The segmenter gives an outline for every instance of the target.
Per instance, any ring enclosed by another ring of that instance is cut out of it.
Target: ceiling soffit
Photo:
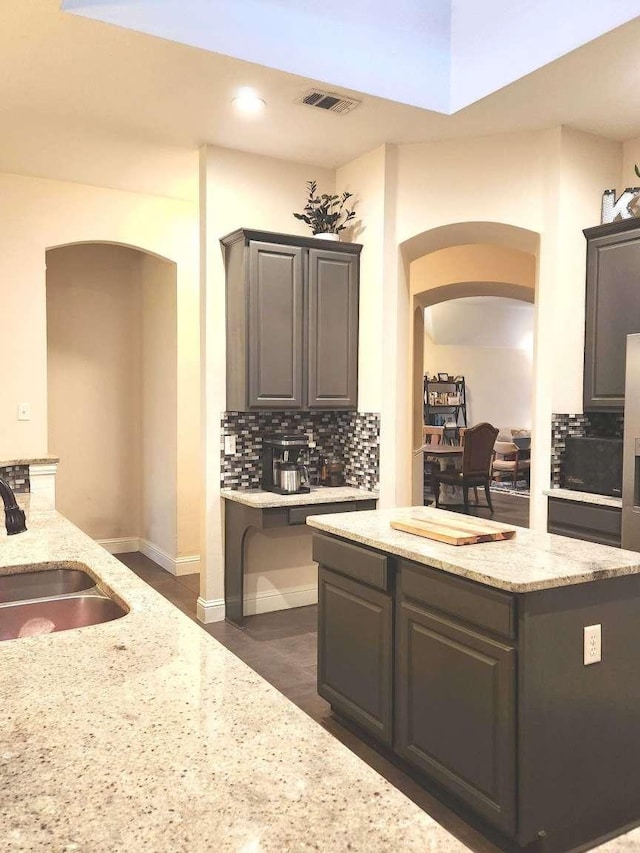
[[[297,75],[308,77],[340,88],[367,94],[445,114],[452,114],[498,90],[640,15],[640,0],[618,0],[614,3],[586,3],[582,0],[566,0],[560,7],[556,0],[531,0],[527,4],[504,0],[397,0],[392,5],[386,0],[325,0],[322,4],[309,0],[162,0],[63,0],[61,8],[68,12]]]

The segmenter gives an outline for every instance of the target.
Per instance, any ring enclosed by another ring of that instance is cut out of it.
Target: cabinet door
[[[308,339],[308,404],[310,408],[357,408],[358,321],[358,290],[359,260],[357,256],[344,254],[336,251],[311,249],[309,253],[309,316]]]
[[[329,702],[337,712],[355,721],[376,739],[387,745],[392,744],[392,634],[393,612],[391,595],[343,577],[321,566],[319,572],[318,643],[318,693]]]
[[[477,633],[401,598],[397,611],[396,716],[395,749],[402,757],[466,803],[483,818],[508,833],[515,831],[515,753],[516,741],[515,718],[515,649]]]
[[[640,332],[640,228],[629,229],[626,220],[622,233],[609,233],[589,238],[587,253],[587,278],[584,392],[584,407],[586,411],[622,411],[624,406],[626,335]]]
[[[303,248],[252,241],[249,246],[249,317],[248,402],[249,408],[297,409],[303,406],[303,298],[304,286],[302,260]]]

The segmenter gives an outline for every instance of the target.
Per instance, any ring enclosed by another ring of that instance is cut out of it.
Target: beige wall
[[[48,445],[51,453],[61,456],[56,485],[58,509],[87,534],[97,539],[139,537],[141,521],[141,455],[142,433],[141,380],[141,300],[138,253],[126,248],[104,245],[83,245],[56,249],[47,253],[47,313],[49,402]]]
[[[291,215],[302,210],[306,194],[305,181],[317,179],[320,191],[333,192],[335,175],[330,170],[214,147],[205,147],[201,150],[200,181],[202,267],[201,271],[202,415],[206,428],[204,439],[204,515],[202,551],[207,557],[200,597],[208,605],[199,604],[199,613],[202,619],[221,618],[224,584],[222,524],[223,519],[220,495],[220,426],[222,412],[226,410],[225,367],[225,284],[224,267],[219,238],[240,227],[284,232],[310,236],[310,229]],[[283,553],[288,548],[298,549],[299,558],[292,560],[305,572],[310,570],[308,559],[308,537],[297,537],[298,542],[287,543],[287,530],[274,535],[282,537]],[[249,570],[260,569],[249,558]]]
[[[521,349],[468,346],[435,345],[429,335],[425,335],[425,370],[433,376],[435,372],[444,372],[452,376],[464,375],[466,384],[467,422],[469,426],[486,421],[498,427],[513,428],[531,428],[532,388],[532,363],[530,354]]]
[[[392,223],[397,268],[385,267],[384,292],[393,291],[394,307],[385,306],[377,337],[387,369],[392,365],[392,375],[384,374],[382,391],[381,490],[399,505],[411,502],[411,434],[413,334],[409,265],[427,251],[450,245],[470,243],[469,235],[481,230],[488,236],[476,242],[493,242],[538,255],[536,269],[535,358],[534,367],[535,405],[533,417],[534,442],[532,520],[540,528],[546,527],[546,500],[542,493],[549,481],[551,411],[574,412],[581,409],[585,248],[581,228],[599,223],[601,190],[615,184],[621,169],[622,148],[618,143],[559,127],[534,133],[509,134],[411,145],[388,146],[384,180],[377,181],[377,205],[385,208],[385,224]],[[376,235],[363,233],[364,252],[376,252]],[[451,243],[441,242],[440,228],[450,231]],[[393,201],[393,216],[388,217],[388,201]],[[635,156],[633,146],[628,146],[628,158]],[[463,223],[453,234],[451,223]],[[504,224],[512,230],[500,234]]]
[[[0,448],[11,457],[40,456],[48,452],[45,251],[49,248],[84,242],[103,242],[135,247],[167,258],[176,263],[179,323],[178,368],[182,428],[179,432],[179,452],[178,505],[193,518],[199,518],[199,469],[197,456],[199,441],[199,367],[196,354],[198,349],[198,205],[173,199],[48,180],[0,174],[0,276],[3,283],[3,308],[6,327],[0,343],[0,360],[12,367],[3,374],[3,393],[0,399]],[[180,553],[198,554],[198,525],[185,525],[188,534],[178,545]],[[31,421],[17,422],[16,409],[18,401],[31,403]]]
[[[177,437],[177,298],[175,265],[145,254],[139,259],[140,275],[138,285],[141,291],[142,313],[140,330],[142,347],[141,407],[143,430],[141,449],[142,514],[141,536],[171,556],[178,556],[177,527],[177,466],[178,460]]]
[[[357,225],[348,236],[354,241],[366,243],[367,248],[360,256],[359,349],[358,409],[362,412],[379,412],[381,407],[382,375],[384,364],[383,354],[379,344],[383,313],[385,232],[389,227],[385,217],[386,147],[381,146],[337,170],[336,177],[337,191],[352,191],[356,199]]]
[[[640,137],[624,142],[622,146],[622,162],[620,172],[620,176],[615,183],[605,188],[615,188],[618,194],[626,187],[636,187],[640,186],[640,179],[635,173],[634,167],[637,163],[640,167]]]

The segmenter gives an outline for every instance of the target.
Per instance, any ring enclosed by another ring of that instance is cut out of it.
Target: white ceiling
[[[385,142],[410,143],[566,125],[618,140],[640,136],[640,67],[637,61],[637,46],[640,42],[640,19],[636,19],[451,116],[368,96],[350,115],[337,116],[292,103],[317,81],[62,12],[58,0],[24,0],[0,3],[0,171],[49,177],[195,199],[197,195],[197,148],[204,143],[218,145],[333,168]],[[263,117],[250,121],[234,113],[230,98],[242,86],[253,86],[268,101]],[[379,61],[383,67],[393,64],[393,58]]]
[[[425,309],[425,331],[434,344],[439,345],[460,347],[505,348],[531,350],[533,340],[534,306],[520,301],[501,297],[469,297],[442,302]]]

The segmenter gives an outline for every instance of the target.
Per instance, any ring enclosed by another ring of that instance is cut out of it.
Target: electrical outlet
[[[312,433],[311,431],[306,433],[309,448],[314,448],[317,446],[315,441],[313,431]]]
[[[224,435],[224,451],[225,455],[230,456],[236,454],[236,434]]]
[[[584,627],[584,666],[600,662],[602,658],[601,631],[601,625],[598,624]]]
[[[30,404],[24,402],[22,403],[18,403],[17,416],[18,421],[30,421]]]

